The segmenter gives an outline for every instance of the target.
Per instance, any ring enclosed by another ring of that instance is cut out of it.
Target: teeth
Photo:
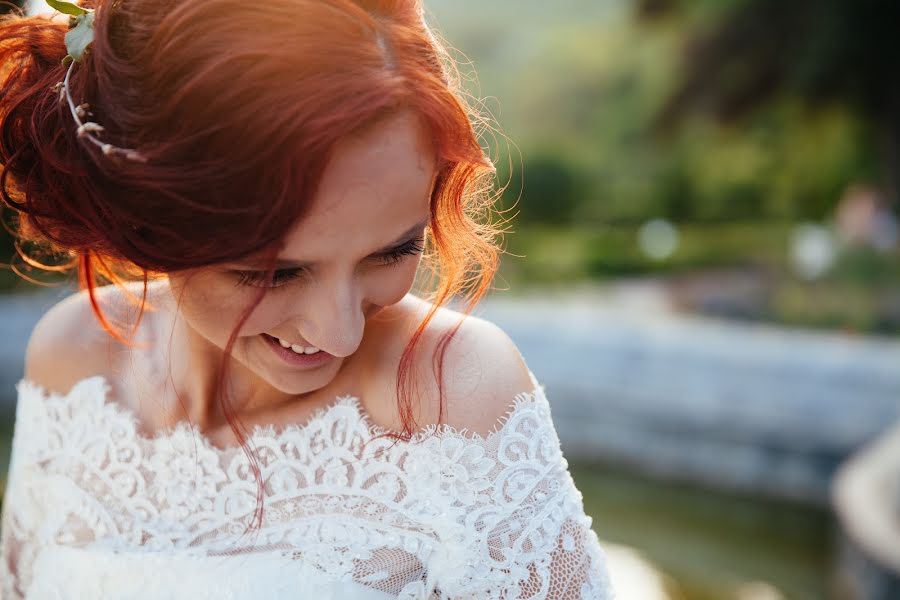
[[[291,349],[296,353],[301,354],[311,354],[318,351],[318,349],[313,347],[305,347],[295,344],[291,345]]]
[[[276,338],[279,342],[281,346],[285,348],[289,348],[296,353],[301,354],[313,354],[320,351],[320,349],[313,347],[304,347],[300,345],[296,344],[292,344],[286,341],[279,338]]]

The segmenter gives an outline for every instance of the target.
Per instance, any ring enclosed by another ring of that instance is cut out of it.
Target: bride
[[[78,5],[50,1],[57,15],[11,16],[0,19],[0,156],[3,200],[18,216],[19,248],[33,246],[77,269],[80,290],[52,307],[35,327],[27,347],[2,515],[0,581],[3,599],[155,599],[614,598],[604,556],[560,449],[544,390],[505,332],[470,313],[491,284],[500,250],[490,216],[495,170],[477,141],[479,118],[461,93],[453,61],[427,25],[418,0],[306,0],[167,2],[144,0],[99,0]]]

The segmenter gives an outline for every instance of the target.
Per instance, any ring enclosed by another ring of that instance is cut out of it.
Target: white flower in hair
[[[87,134],[87,132],[101,132],[105,129],[102,126],[94,122],[85,122],[78,127],[77,132],[78,137],[85,137]]]

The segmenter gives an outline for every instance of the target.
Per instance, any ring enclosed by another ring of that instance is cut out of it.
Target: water
[[[609,468],[581,463],[570,463],[570,470],[584,497],[586,513],[592,516],[594,529],[610,551],[611,571],[615,569],[616,557],[623,550],[635,551],[662,581],[664,592],[657,597],[677,600],[826,600],[835,533],[833,515],[827,510],[714,492],[692,486],[654,481]],[[635,589],[623,590],[621,600],[648,597]],[[645,578],[635,580],[634,588],[640,586]]]

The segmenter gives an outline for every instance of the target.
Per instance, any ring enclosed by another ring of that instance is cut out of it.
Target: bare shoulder
[[[124,347],[105,330],[96,315],[87,290],[80,290],[55,303],[39,320],[33,329],[26,348],[24,377],[41,385],[50,392],[67,393],[75,383],[88,376],[99,374],[109,377],[113,372]],[[107,285],[94,289],[95,299],[105,318],[119,331],[128,331],[123,325],[137,308],[128,304],[127,295],[115,285]]]
[[[415,387],[415,420],[420,427],[438,422],[484,435],[496,428],[501,419],[508,414],[517,395],[534,391],[530,370],[517,346],[505,331],[495,324],[478,316],[466,315],[446,307],[439,307],[424,333],[413,360]],[[415,323],[420,322],[432,305],[423,299],[408,295],[397,308]],[[432,357],[446,336],[458,324],[458,328],[445,344],[440,390],[438,380],[438,371],[432,367]],[[439,392],[442,392],[443,414],[439,410]]]

